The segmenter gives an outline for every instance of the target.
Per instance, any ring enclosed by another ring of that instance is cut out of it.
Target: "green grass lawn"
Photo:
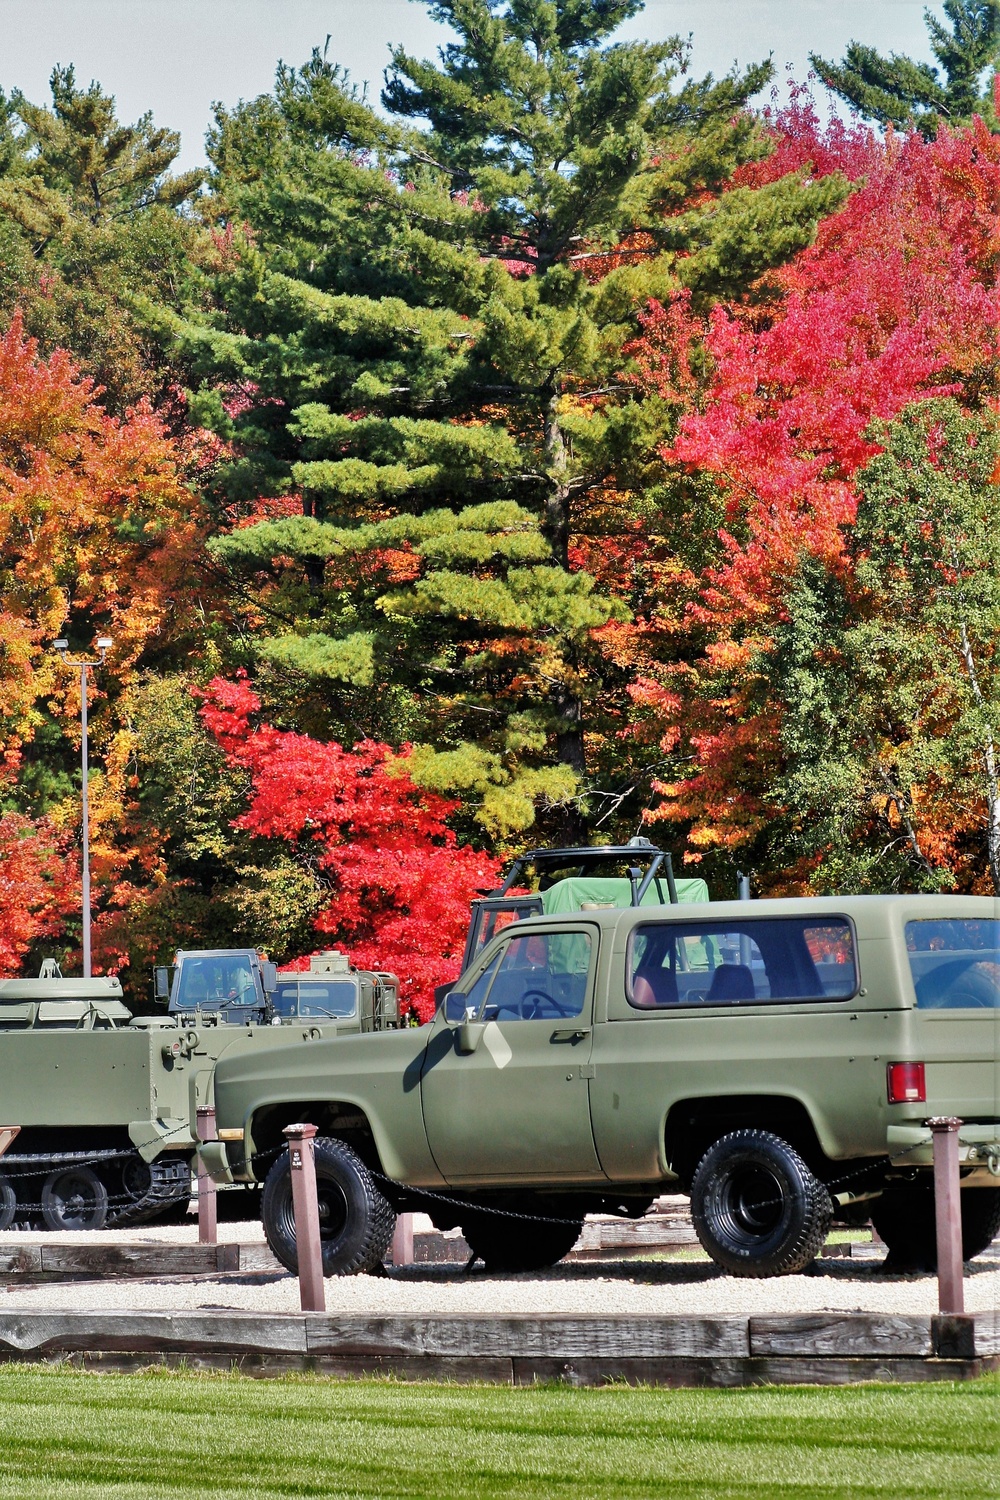
[[[672,1497],[897,1497],[901,1500],[1000,1496],[1000,1378],[975,1383],[829,1389],[785,1388],[721,1391],[474,1387],[405,1385],[373,1380],[343,1383],[312,1376],[269,1380],[159,1372],[128,1376],[89,1374],[58,1368],[0,1365],[0,1497],[59,1500],[267,1497],[495,1497]]]

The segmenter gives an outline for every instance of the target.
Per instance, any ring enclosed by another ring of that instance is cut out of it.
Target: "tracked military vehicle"
[[[197,1107],[212,1102],[214,1067],[220,1056],[388,1027],[398,1024],[398,986],[394,976],[353,970],[341,953],[316,955],[309,972],[281,976],[252,950],[179,955],[165,997],[170,1007],[166,1016],[133,1017],[123,1000],[120,982],[114,977],[67,978],[49,960],[38,977],[0,980],[0,1125],[18,1130],[0,1164],[0,1229],[21,1222],[54,1230],[126,1226],[159,1218],[188,1201]]]

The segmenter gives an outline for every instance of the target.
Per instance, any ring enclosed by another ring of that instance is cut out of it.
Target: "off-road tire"
[[[932,1180],[891,1185],[872,1206],[871,1221],[888,1248],[885,1268],[889,1270],[934,1272],[937,1268],[935,1198]],[[1000,1189],[972,1188],[960,1192],[963,1261],[969,1261],[986,1250],[1000,1231]]]
[[[538,1270],[554,1265],[572,1250],[582,1230],[582,1221],[573,1221],[567,1224],[536,1222],[524,1219],[508,1219],[492,1214],[476,1214],[463,1220],[461,1227],[463,1236],[475,1256],[483,1262],[488,1271],[503,1272],[521,1272]]]
[[[814,1260],[827,1236],[834,1209],[828,1192],[788,1141],[764,1130],[742,1129],[721,1137],[706,1151],[694,1173],[691,1188],[692,1220],[700,1242],[713,1261],[737,1276],[764,1278],[800,1272]]]
[[[345,1143],[335,1138],[315,1137],[314,1146],[324,1276],[356,1274],[369,1271],[382,1262],[391,1240],[396,1217],[393,1207],[377,1187],[371,1173],[357,1154]],[[261,1216],[267,1243],[277,1258],[293,1275],[298,1272],[289,1152],[283,1150],[266,1177],[261,1202]]]

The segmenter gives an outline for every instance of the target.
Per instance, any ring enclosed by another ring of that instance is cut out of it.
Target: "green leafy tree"
[[[820,888],[958,887],[1000,894],[1000,537],[996,522],[996,481],[1000,459],[1000,433],[995,418],[964,412],[954,400],[915,404],[878,433],[885,449],[860,472],[857,522],[848,535],[848,569],[838,578],[813,559],[803,559],[779,635],[776,672],[785,706],[781,736],[786,770],[773,798],[787,846],[816,860]]]
[[[944,0],[944,12],[951,24],[950,31],[929,9],[924,12],[937,67],[893,53],[886,57],[870,46],[852,40],[841,63],[836,64],[811,53],[810,61],[825,85],[867,119],[905,129],[915,124],[926,136],[933,137],[942,122],[958,126],[978,114],[997,126],[993,82],[1000,58],[1000,0]]]
[[[117,411],[147,395],[159,395],[172,377],[161,348],[136,312],[136,295],[170,303],[190,281],[188,266],[209,243],[207,234],[182,210],[199,190],[204,173],[197,171],[174,175],[169,170],[181,147],[178,134],[155,126],[149,114],[130,126],[117,121],[115,101],[95,83],[79,89],[71,66],[53,70],[51,107],[33,104],[18,91],[0,104],[0,307],[22,307],[27,328],[47,350],[65,346],[107,392],[106,403]]]
[[[217,284],[218,312],[174,328],[202,390],[194,409],[233,443],[238,456],[222,478],[221,499],[238,508],[260,496],[301,497],[302,514],[242,527],[212,549],[278,629],[258,631],[253,654],[317,684],[379,685],[378,707],[409,699],[408,735],[424,742],[424,774],[483,789],[483,818],[500,833],[498,787],[513,789],[507,810],[520,821],[533,795],[565,798],[588,777],[587,745],[612,673],[595,632],[628,613],[627,587],[603,595],[581,566],[580,542],[634,525],[644,503],[636,494],[671,412],[619,378],[647,301],[687,295],[697,307],[745,293],[813,237],[817,219],[843,201],[843,183],[793,174],[759,189],[728,187],[735,170],[770,148],[743,106],[770,76],[769,64],[719,81],[690,81],[680,43],[609,42],[615,29],[640,3],[458,0],[431,8],[456,34],[435,65],[395,51],[382,100],[393,116],[387,124],[319,53],[299,72],[281,68],[274,96],[219,114],[211,146],[216,202],[230,223],[250,225]],[[565,836],[583,831],[578,808],[563,817]]]

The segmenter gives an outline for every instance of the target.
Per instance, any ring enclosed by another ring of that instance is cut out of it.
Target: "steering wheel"
[[[577,1014],[576,1010],[568,1009],[547,992],[539,989],[525,991],[521,998],[521,1010],[523,1019],[537,1019],[542,1018],[542,1006],[552,1007],[558,1017],[569,1018]]]

